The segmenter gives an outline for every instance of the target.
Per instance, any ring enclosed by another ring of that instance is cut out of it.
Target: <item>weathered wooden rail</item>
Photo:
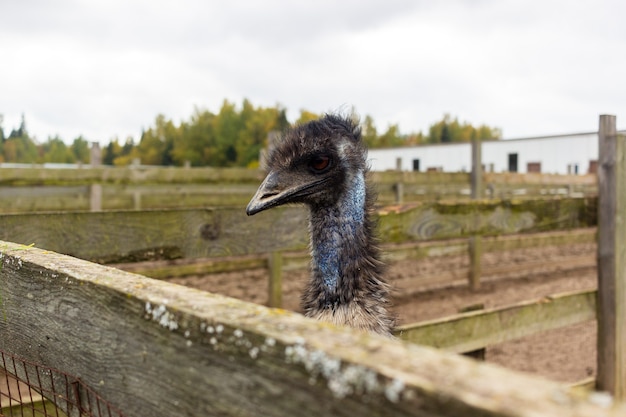
[[[470,352],[487,346],[512,340],[536,333],[596,319],[596,301],[597,291],[589,290],[564,294],[558,294],[540,299],[492,309],[469,312],[434,320],[401,326],[394,332],[398,337],[422,345],[435,347],[458,353]]]
[[[152,262],[149,270],[142,264],[125,264],[124,268],[157,278],[249,268],[269,267],[269,305],[279,307],[282,299],[281,272],[308,266],[309,255],[303,251],[281,255],[280,250],[304,249],[309,241],[306,232],[306,211],[294,207],[274,210],[259,221],[232,209],[133,211],[92,213],[88,212],[7,215],[0,216],[0,237],[57,251],[100,262],[152,259],[158,257],[183,259],[159,264]],[[434,237],[457,237],[479,232],[487,234],[526,231],[557,230],[595,224],[594,199],[559,200],[504,202],[497,203],[481,201],[455,205],[438,203],[392,207],[380,212],[380,223],[383,241],[404,243],[386,246],[388,260],[417,259],[434,256],[459,255],[469,252],[467,239],[439,241],[424,241]],[[561,244],[565,242],[595,242],[595,229],[589,228],[550,233],[487,237],[483,244],[485,252]],[[420,285],[447,285],[467,279],[467,271],[456,274],[442,274],[431,277],[419,277]],[[563,269],[594,266],[595,258],[591,257],[568,260]],[[259,248],[270,251],[272,256],[251,254]],[[483,275],[507,272],[485,269]],[[223,255],[242,255],[246,255],[223,259]],[[554,269],[562,264],[551,264]],[[475,217],[483,220],[474,223]],[[509,339],[517,335],[513,331]]]
[[[160,258],[167,259],[241,255],[263,252],[304,250],[308,243],[306,210],[301,207],[282,207],[248,218],[242,208],[185,209],[130,211],[34,213],[0,215],[0,239],[28,245],[32,243],[39,247],[102,263],[108,263]],[[481,200],[452,203],[436,202],[389,206],[378,212],[379,232],[382,242],[394,244],[437,239],[465,238],[475,235],[493,236],[510,234],[565,230],[595,226],[597,222],[597,199],[592,198],[538,200]]]
[[[154,280],[47,251],[0,241],[1,266],[0,281],[0,349],[75,375],[128,416],[163,415],[194,416],[198,415],[267,416],[301,415],[440,416],[478,415],[491,416],[618,416],[626,412],[623,405],[612,404],[605,395],[570,390],[556,383],[476,362],[455,355],[309,320],[302,316]]]
[[[310,256],[306,250],[294,252],[273,252],[269,254],[256,254],[240,256],[206,258],[200,259],[184,259],[113,264],[116,268],[158,279],[165,279],[258,269],[268,269],[268,305],[272,307],[281,307],[282,291],[281,282],[284,273],[309,268]],[[566,231],[491,237],[483,238],[483,254],[502,252],[530,248],[558,246],[586,243],[596,243],[596,228],[586,228]],[[469,249],[468,239],[452,239],[398,244],[387,244],[382,246],[383,255],[387,264],[408,260],[418,260],[451,256],[467,256]],[[482,279],[488,279],[493,276],[507,276],[519,274],[522,267],[525,277],[537,271],[544,273],[548,271],[561,272],[596,267],[596,257],[593,252],[586,256],[579,255],[544,261],[531,262],[520,265],[489,266],[482,269]],[[410,296],[427,288],[438,287],[468,283],[469,267],[468,267],[454,271],[428,276],[422,276],[411,278],[420,285],[412,285],[396,296],[403,297]]]
[[[399,337],[423,345],[446,349],[459,353],[468,352],[535,333],[595,319],[595,290],[578,293],[557,295],[500,308],[457,315],[438,320],[408,324],[400,327],[396,333]],[[268,256],[249,256],[199,260],[192,262],[186,260],[122,264],[114,266],[128,271],[159,279],[251,269],[268,268],[268,306],[282,307],[282,272],[308,267],[309,255],[305,252],[283,254],[275,252]],[[564,232],[494,237],[484,239],[485,253],[507,251],[524,248],[596,242],[596,231],[592,228]],[[544,274],[549,271],[562,273],[583,268],[595,268],[596,262],[594,253],[587,256],[576,256],[511,266],[496,266],[483,269],[483,278],[488,279],[492,276],[515,275],[527,277],[537,270]],[[468,240],[451,240],[384,246],[388,260],[419,259],[467,254]],[[428,288],[467,283],[468,270],[466,269],[444,274],[411,278],[414,282],[395,296],[399,298],[409,297]]]
[[[0,241],[0,350],[72,372],[131,415],[160,414],[284,415],[293,413],[312,415],[490,415],[494,416],[587,415],[623,415],[626,409],[603,394],[568,391],[559,385],[423,348],[310,321],[298,315],[188,289],[22,245]],[[558,204],[529,202],[474,202],[461,212],[447,204],[400,206],[380,212],[381,229],[391,242],[444,238],[567,229],[594,225],[596,204],[592,199],[582,205],[557,199]],[[501,340],[511,329],[517,336],[594,318],[595,293],[589,292],[550,297],[544,300],[454,317],[399,330],[405,334],[457,352]],[[598,386],[611,390],[619,399],[623,399],[624,363],[622,355],[624,328],[623,312],[624,286],[622,222],[614,208],[624,204],[623,189],[612,175],[623,171],[623,143],[617,147],[618,162],[606,151],[599,164],[609,180],[599,188],[619,197],[602,209],[604,220],[597,256],[602,263],[598,304],[600,337]],[[175,224],[187,232],[195,230],[204,241],[223,244],[193,251],[201,246],[145,246],[129,254],[140,257],[156,251],[171,256],[195,257],[199,254],[247,254],[247,241],[232,252],[232,230],[222,236],[222,217],[237,220],[224,212],[207,216],[212,222],[198,224],[192,216],[163,214],[150,220],[183,220]],[[269,251],[302,244],[302,237],[296,232]],[[269,230],[290,219],[288,208],[275,216]],[[467,343],[453,339],[460,329],[475,328]],[[119,257],[123,251],[110,240],[100,247]],[[5,223],[13,233],[18,229],[15,215]],[[259,230],[250,230],[254,242],[259,243]],[[75,234],[79,227],[67,234],[70,240],[81,240]],[[603,136],[611,142],[616,136],[606,129]],[[545,317],[540,323],[526,317]],[[36,235],[29,224],[24,230]],[[280,257],[271,261],[280,265]]]
[[[84,167],[76,169],[34,168],[0,168],[0,212],[31,212],[52,211],[145,209],[187,207],[244,206],[254,192],[263,175],[261,171],[238,168],[189,168],[132,166],[128,167]],[[469,173],[413,172],[390,172],[372,172],[372,180],[377,186],[380,203],[385,204],[443,199],[467,199],[470,194]],[[495,173],[483,173],[482,179],[487,188],[486,198],[519,198],[593,196],[597,193],[595,176]]]

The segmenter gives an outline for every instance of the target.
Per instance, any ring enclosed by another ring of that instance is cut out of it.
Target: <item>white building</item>
[[[489,172],[517,172],[521,173],[534,172],[561,174],[584,174],[596,171],[598,155],[598,132],[508,140],[486,141],[482,143],[482,161],[484,169]],[[399,148],[372,149],[368,152],[372,171],[398,170],[421,171],[435,170],[449,172],[469,172],[471,168],[471,143],[452,143],[448,144],[425,145]]]

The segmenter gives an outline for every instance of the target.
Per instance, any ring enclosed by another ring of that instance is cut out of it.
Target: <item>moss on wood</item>
[[[470,415],[511,417],[569,415],[601,417],[623,415],[624,407],[601,407],[591,401],[592,394],[571,391],[556,383],[509,371],[434,350],[307,319],[301,316],[154,280],[50,252],[0,241],[0,253],[3,266],[0,283],[7,315],[0,323],[0,348],[28,360],[75,375],[128,416],[163,415],[283,416],[288,415],[327,416],[450,416]]]

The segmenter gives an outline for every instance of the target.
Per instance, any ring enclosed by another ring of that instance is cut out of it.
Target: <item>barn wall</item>
[[[541,173],[567,174],[569,166],[578,165],[578,174],[587,174],[591,160],[597,160],[598,154],[597,132],[580,134],[535,138],[493,141],[484,142],[482,153],[483,164],[488,171],[493,167],[493,172],[507,172],[509,168],[508,163],[508,153],[518,153],[518,173],[527,173],[527,163],[541,162]],[[389,149],[371,149],[369,154],[372,170],[379,171],[396,169],[397,158],[401,158],[401,164],[402,170],[413,170],[413,160],[420,159],[420,171],[425,171],[429,168],[439,168],[447,172],[469,172],[471,168],[471,147],[469,143],[461,144],[441,144]]]

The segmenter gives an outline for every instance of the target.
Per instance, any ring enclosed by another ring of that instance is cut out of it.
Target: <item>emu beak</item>
[[[313,178],[298,174],[293,172],[280,170],[274,170],[268,174],[247,206],[246,211],[247,215],[253,215],[264,210],[292,202],[304,202],[302,199],[311,194],[315,193],[319,186],[329,180],[329,177]]]
[[[281,183],[279,174],[275,171],[271,171],[266,177],[247,206],[246,213],[250,216],[267,209],[286,203],[290,194],[288,191],[290,187],[284,187]]]

